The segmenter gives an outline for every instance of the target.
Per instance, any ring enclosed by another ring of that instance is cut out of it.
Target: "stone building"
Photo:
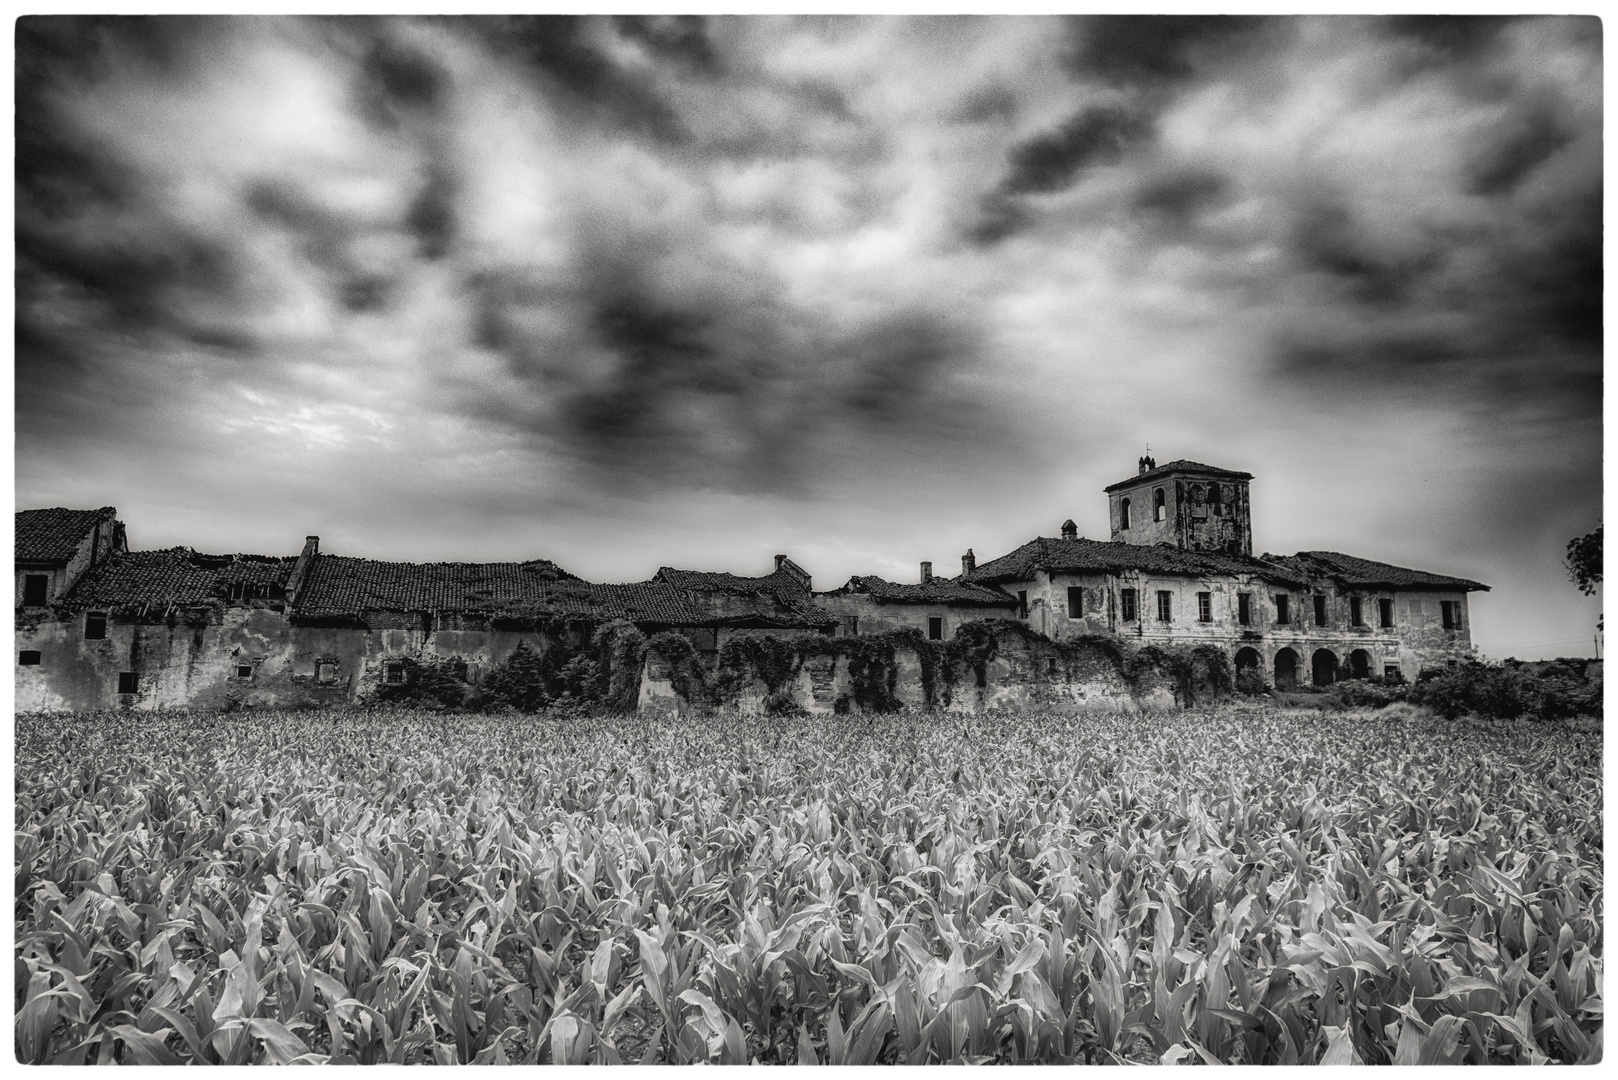
[[[1468,593],[1488,588],[1476,582],[1327,552],[1252,556],[1248,475],[1184,460],[1161,466],[1144,457],[1134,478],[1109,486],[1112,541],[1080,539],[1071,520],[1062,525],[1060,538],[1039,537],[963,576],[969,582],[1003,590],[1017,599],[1019,616],[1054,641],[1104,633],[1143,643],[1215,645],[1228,653],[1237,669],[1258,668],[1275,686],[1330,683],[1341,677],[1406,676],[1471,652]]]
[[[326,554],[312,535],[297,556],[207,555],[185,548],[131,552],[114,508],[32,510],[16,514],[17,709],[307,704],[363,700],[402,677],[407,660],[451,660],[474,685],[525,641],[542,653],[561,645],[576,651],[596,626],[622,619],[649,635],[671,630],[686,637],[711,668],[732,634],[863,636],[910,628],[933,640],[949,641],[966,622],[1013,619],[1047,640],[1211,645],[1278,686],[1417,672],[1471,652],[1468,594],[1488,588],[1476,582],[1322,551],[1253,556],[1247,474],[1180,460],[1163,466],[1142,458],[1136,477],[1110,486],[1111,540],[1081,539],[1073,522],[979,566],[969,550],[957,579],[935,577],[925,562],[917,584],[856,575],[834,591],[814,593],[810,574],[782,554],[771,573],[756,577],[662,567],[650,581],[622,584],[587,583],[550,562],[413,564]]]
[[[919,582],[912,584],[891,583],[875,575],[853,576],[842,588],[814,595],[817,606],[839,618],[839,633],[846,636],[881,633],[903,629],[915,629],[931,640],[949,640],[963,623],[989,618],[1011,618],[1017,611],[1017,601],[999,589],[933,576],[931,562],[922,562]],[[963,573],[971,568],[971,553],[963,557]]]

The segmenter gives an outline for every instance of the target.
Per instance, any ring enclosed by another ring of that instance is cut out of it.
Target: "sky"
[[[1589,655],[1600,604],[1567,582],[1563,550],[1602,515],[1602,25],[1592,17],[589,18],[22,18],[16,25],[16,507],[116,505],[133,547],[295,554],[310,533],[331,553],[411,561],[549,559],[591,581],[645,580],[662,565],[763,574],[786,552],[826,590],[858,573],[914,582],[922,559],[951,574],[969,546],[983,562],[1074,519],[1082,536],[1108,538],[1106,484],[1132,476],[1143,453],[1251,472],[1255,553],[1333,550],[1489,583],[1472,601],[1473,640],[1489,656]]]

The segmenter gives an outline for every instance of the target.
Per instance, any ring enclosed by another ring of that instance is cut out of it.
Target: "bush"
[[[1235,680],[1235,690],[1239,693],[1244,695],[1253,696],[1267,693],[1271,689],[1261,669],[1254,667],[1241,669],[1237,672]]]
[[[1469,713],[1491,718],[1510,719],[1534,711],[1540,696],[1532,678],[1511,667],[1489,664],[1475,660],[1465,660],[1447,668],[1424,670],[1408,693],[1409,700],[1427,707],[1448,720]]]
[[[548,687],[547,666],[544,656],[523,639],[507,659],[495,667],[483,684],[479,702],[480,707],[488,709],[507,707],[526,712],[535,712],[546,707],[552,700]]]
[[[466,702],[470,689],[466,681],[467,669],[465,661],[457,657],[446,659],[433,658],[422,660],[407,658],[402,661],[404,676],[401,682],[384,684],[375,696],[378,701],[393,704],[408,704],[427,707],[450,708],[460,707]]]

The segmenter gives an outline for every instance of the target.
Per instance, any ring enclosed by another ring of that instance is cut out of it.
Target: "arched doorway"
[[[1275,686],[1279,689],[1290,689],[1295,687],[1297,683],[1297,677],[1298,655],[1289,648],[1283,648],[1275,657]]]
[[[1258,652],[1253,647],[1244,647],[1235,654],[1235,666],[1238,674],[1246,670],[1257,670],[1260,665],[1260,658]]]
[[[1336,655],[1328,649],[1319,649],[1312,656],[1312,680],[1314,685],[1319,686],[1329,685],[1335,681],[1338,663]]]
[[[1369,677],[1371,669],[1371,659],[1369,653],[1362,649],[1356,649],[1350,654],[1349,661],[1351,675],[1352,679],[1365,679]]]

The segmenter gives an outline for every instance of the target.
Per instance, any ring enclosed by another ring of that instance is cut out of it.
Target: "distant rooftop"
[[[1145,472],[1108,486],[1104,490],[1109,493],[1124,488],[1166,477],[1175,473],[1187,473],[1215,478],[1226,478],[1236,480],[1251,480],[1253,474],[1225,469],[1185,459],[1178,459],[1166,464],[1154,467]]]
[[[94,510],[74,510],[63,507],[21,511],[15,513],[15,560],[21,562],[65,562],[72,558],[80,542],[101,522],[116,519],[116,509],[109,506]]]

